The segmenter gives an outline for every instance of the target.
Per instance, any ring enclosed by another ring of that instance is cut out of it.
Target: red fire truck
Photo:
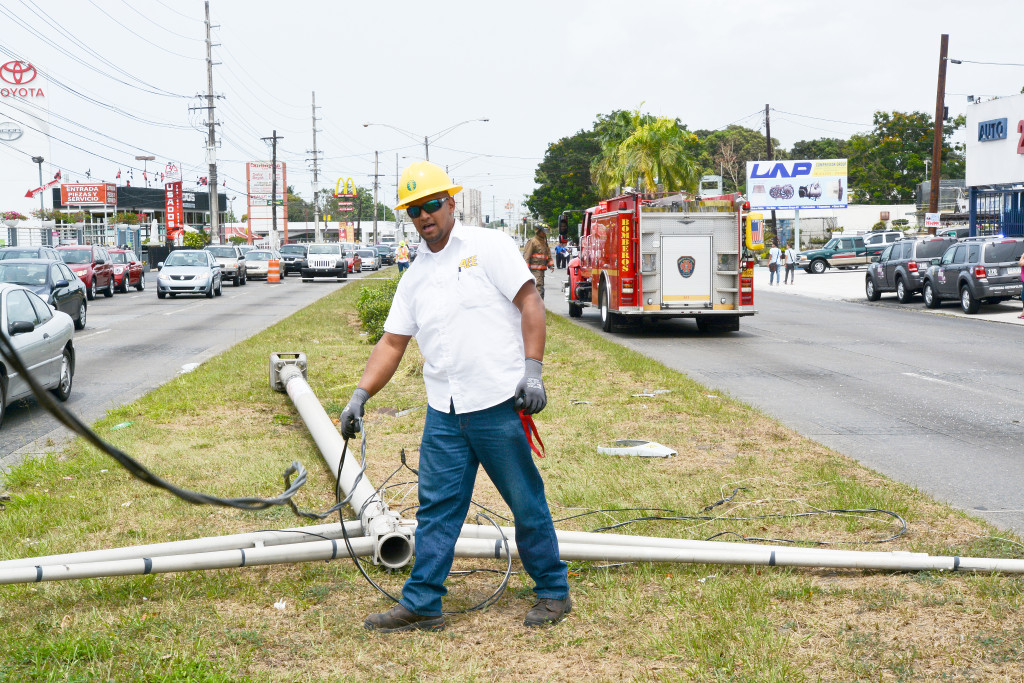
[[[753,257],[747,257],[743,249],[744,209],[749,207],[740,195],[733,194],[692,200],[680,195],[657,198],[631,192],[602,202],[585,212],[580,237],[580,255],[568,264],[568,280],[563,287],[567,298],[570,317],[580,317],[587,306],[598,307],[603,330],[610,332],[616,323],[626,318],[649,319],[684,317],[694,318],[699,330],[709,332],[738,331],[740,317],[755,314],[753,292]]]

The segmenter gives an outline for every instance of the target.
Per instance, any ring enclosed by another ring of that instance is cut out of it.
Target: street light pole
[[[135,160],[140,160],[144,162],[144,178],[146,182],[146,187],[149,188],[149,183],[147,169],[147,162],[151,160],[155,160],[157,158],[154,156],[135,156]]]
[[[43,184],[42,165],[45,159],[40,156],[35,156],[31,158],[33,162],[38,164],[40,189]],[[41,225],[43,225],[44,199],[45,192],[41,188],[40,193],[40,217]],[[52,243],[48,236],[50,232],[43,226],[43,242],[49,246],[52,246]],[[12,229],[12,237],[11,246],[17,246],[16,229]]]

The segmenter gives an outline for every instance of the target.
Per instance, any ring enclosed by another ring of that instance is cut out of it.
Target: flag
[[[121,177],[121,171],[119,168],[116,175],[116,179],[120,179]]]
[[[130,180],[127,180],[126,178],[126,187],[130,187]]]
[[[148,181],[147,173],[144,169],[143,175],[144,181]]]
[[[60,170],[58,170],[58,172],[54,175],[54,179],[57,180],[61,179],[62,175]]]

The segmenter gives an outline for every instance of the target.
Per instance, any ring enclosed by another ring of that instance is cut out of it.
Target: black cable
[[[38,382],[24,364],[9,338],[0,332],[0,357],[26,381],[39,404],[65,426],[104,453],[112,457],[134,477],[152,486],[165,490],[181,499],[194,504],[214,505],[252,511],[261,510],[278,505],[290,504],[292,498],[307,481],[307,473],[301,462],[295,461],[285,471],[286,489],[276,498],[243,497],[237,498],[223,498],[178,487],[154,474],[135,459],[102,439],[76,416],[52,397]],[[296,475],[294,484],[288,483],[292,475]]]

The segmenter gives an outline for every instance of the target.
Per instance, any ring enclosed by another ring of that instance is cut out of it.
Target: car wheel
[[[0,425],[1,425],[6,412],[6,387],[1,380],[0,383]]]
[[[80,330],[85,329],[87,317],[87,307],[84,299],[79,305],[78,314],[74,321],[75,330]]]
[[[216,296],[221,296],[222,294],[223,282],[219,281],[217,285],[217,287],[215,293]]]
[[[923,290],[923,297],[926,307],[934,309],[939,307],[941,302],[936,295],[931,282],[929,281],[925,283]]]
[[[899,303],[904,304],[908,303],[914,294],[908,290],[902,276],[896,280],[896,296]]]
[[[236,273],[233,278],[233,286],[237,287],[241,286],[242,283],[240,275],[236,272]]]
[[[169,292],[168,294],[170,298],[175,298],[177,293],[173,292]]]
[[[215,293],[214,291],[214,287],[212,281],[211,282],[208,289],[205,293],[206,297],[209,298],[213,298]]]
[[[978,299],[974,297],[970,290],[969,286],[964,285],[961,289],[960,295],[961,307],[964,312],[968,314],[975,314],[981,309],[981,303]]]
[[[65,348],[62,355],[59,379],[59,384],[50,391],[59,400],[63,402],[67,400],[70,396],[73,382],[73,365],[71,353],[69,349]]]
[[[610,310],[609,299],[606,288],[602,284],[599,294],[599,306],[602,330],[609,333],[613,331],[614,326],[613,315]]]
[[[880,293],[875,286],[873,280],[870,275],[866,278],[865,287],[866,297],[868,301],[878,301],[880,298]]]
[[[104,296],[108,298],[113,297],[114,293],[114,279],[112,275],[104,291]]]
[[[827,270],[828,265],[826,261],[821,259],[817,259],[811,263],[811,272],[818,274],[822,274]]]
[[[144,272],[140,274],[139,280],[136,286],[137,291],[141,292],[145,290],[145,274]]]
[[[581,317],[583,312],[583,308],[580,304],[573,302],[569,302],[568,306],[568,310],[569,316],[573,318],[577,318]]]
[[[157,290],[159,291],[157,293],[158,299],[164,299],[166,295],[165,292]]]
[[[116,290],[122,293],[127,293],[129,288],[129,276],[126,272],[122,278],[121,285]]]
[[[95,299],[97,294],[96,290],[95,277],[90,282],[87,288],[87,299],[91,301]]]

